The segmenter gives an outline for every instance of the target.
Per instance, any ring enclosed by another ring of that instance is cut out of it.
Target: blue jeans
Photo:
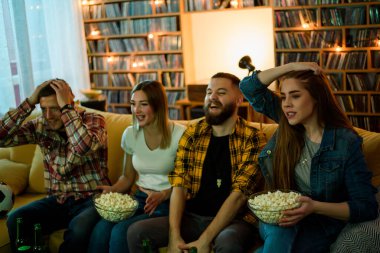
[[[130,225],[138,221],[161,216],[167,216],[169,212],[169,201],[165,201],[159,205],[151,216],[144,213],[144,209],[145,203],[147,196],[145,193],[138,190],[134,196],[139,203],[138,208],[135,214],[131,217],[121,222],[117,223],[110,222],[102,219],[97,223],[91,235],[88,251],[90,253],[114,253],[119,252],[128,253],[127,232]]]
[[[335,241],[339,233],[344,226],[345,223],[325,216],[317,215],[312,214],[304,218],[296,225],[292,227],[281,227],[260,222],[260,234],[264,242],[264,246],[254,252],[257,253],[276,252],[283,253],[293,252],[296,253],[320,253],[329,252],[330,245]],[[334,229],[330,229],[333,225]]]
[[[76,200],[72,197],[68,199],[62,204],[57,203],[55,196],[50,196],[45,198],[32,202],[11,212],[7,220],[8,233],[10,238],[12,251],[16,252],[14,243],[16,239],[16,218],[23,217],[26,235],[30,242],[32,242],[33,236],[33,224],[37,223],[41,224],[43,234],[46,235],[60,229],[67,228],[64,234],[64,240],[59,249],[59,253],[79,253],[86,252],[89,239],[93,227],[100,218],[100,217],[92,207],[92,198]]]
[[[297,232],[296,227],[282,227],[275,225],[264,223],[260,221],[259,228],[261,238],[264,240],[264,245],[255,251],[255,253],[270,253],[274,252],[279,253],[290,253],[292,249],[293,242],[296,236]]]

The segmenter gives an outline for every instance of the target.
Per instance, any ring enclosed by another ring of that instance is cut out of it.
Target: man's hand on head
[[[42,89],[51,83],[52,79],[45,81],[36,87],[34,91],[30,97],[28,97],[28,101],[31,105],[35,105],[39,103],[39,94]]]
[[[61,109],[64,105],[69,104],[73,104],[74,102],[74,96],[71,89],[67,83],[63,80],[59,79],[55,79],[51,81],[51,87],[55,90],[57,97],[57,101]]]

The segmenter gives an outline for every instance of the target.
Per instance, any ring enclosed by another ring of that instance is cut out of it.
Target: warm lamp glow
[[[342,49],[340,46],[336,46],[335,51],[339,52],[343,50]]]
[[[306,29],[310,28],[310,24],[309,23],[306,23],[302,24],[302,26],[305,30]]]
[[[136,62],[135,61],[132,65],[133,68],[136,68],[138,66]]]
[[[138,66],[141,67],[145,64],[141,61],[139,63],[138,61]]]
[[[231,2],[230,0],[230,4],[233,8],[237,8],[238,6],[238,1],[236,0],[232,0]]]
[[[159,5],[163,3],[163,1],[161,0],[155,0],[154,3],[155,5]]]
[[[151,32],[149,35],[148,33],[148,38],[151,39],[155,38],[154,37],[154,36]]]
[[[93,36],[97,36],[100,35],[100,31],[99,30],[95,30],[91,32],[92,37]]]
[[[82,3],[82,5],[90,5],[94,3],[94,1],[90,0],[91,1],[83,0]]]
[[[378,37],[375,41],[376,44],[379,48],[380,46],[380,38]]]
[[[107,62],[112,63],[114,61],[114,57],[110,56],[107,58]]]

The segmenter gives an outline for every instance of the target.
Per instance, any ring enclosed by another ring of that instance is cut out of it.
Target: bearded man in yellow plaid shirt
[[[259,152],[264,143],[257,129],[247,125],[246,121],[238,116],[238,105],[243,102],[243,96],[239,89],[239,78],[229,73],[217,73],[211,79],[206,91],[204,108],[205,118],[189,125],[179,142],[174,171],[170,174],[169,179],[173,188],[170,200],[170,216],[146,220],[136,223],[129,228],[128,235],[128,244],[132,253],[142,252],[141,241],[146,238],[150,239],[153,249],[168,245],[168,252],[182,252],[196,246],[198,253],[209,252],[247,252],[252,246],[257,233],[257,229],[246,221],[250,214],[246,208],[247,196],[262,189],[264,183],[257,161]]]

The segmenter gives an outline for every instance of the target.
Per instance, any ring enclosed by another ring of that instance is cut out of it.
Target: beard
[[[209,108],[211,104],[212,103],[207,103],[203,108],[205,115],[206,122],[210,125],[220,125],[233,115],[237,106],[233,103],[230,103],[222,107],[222,111],[219,114],[215,115],[214,115],[209,112]],[[216,104],[221,107],[221,103],[219,102],[214,102],[214,104]]]

